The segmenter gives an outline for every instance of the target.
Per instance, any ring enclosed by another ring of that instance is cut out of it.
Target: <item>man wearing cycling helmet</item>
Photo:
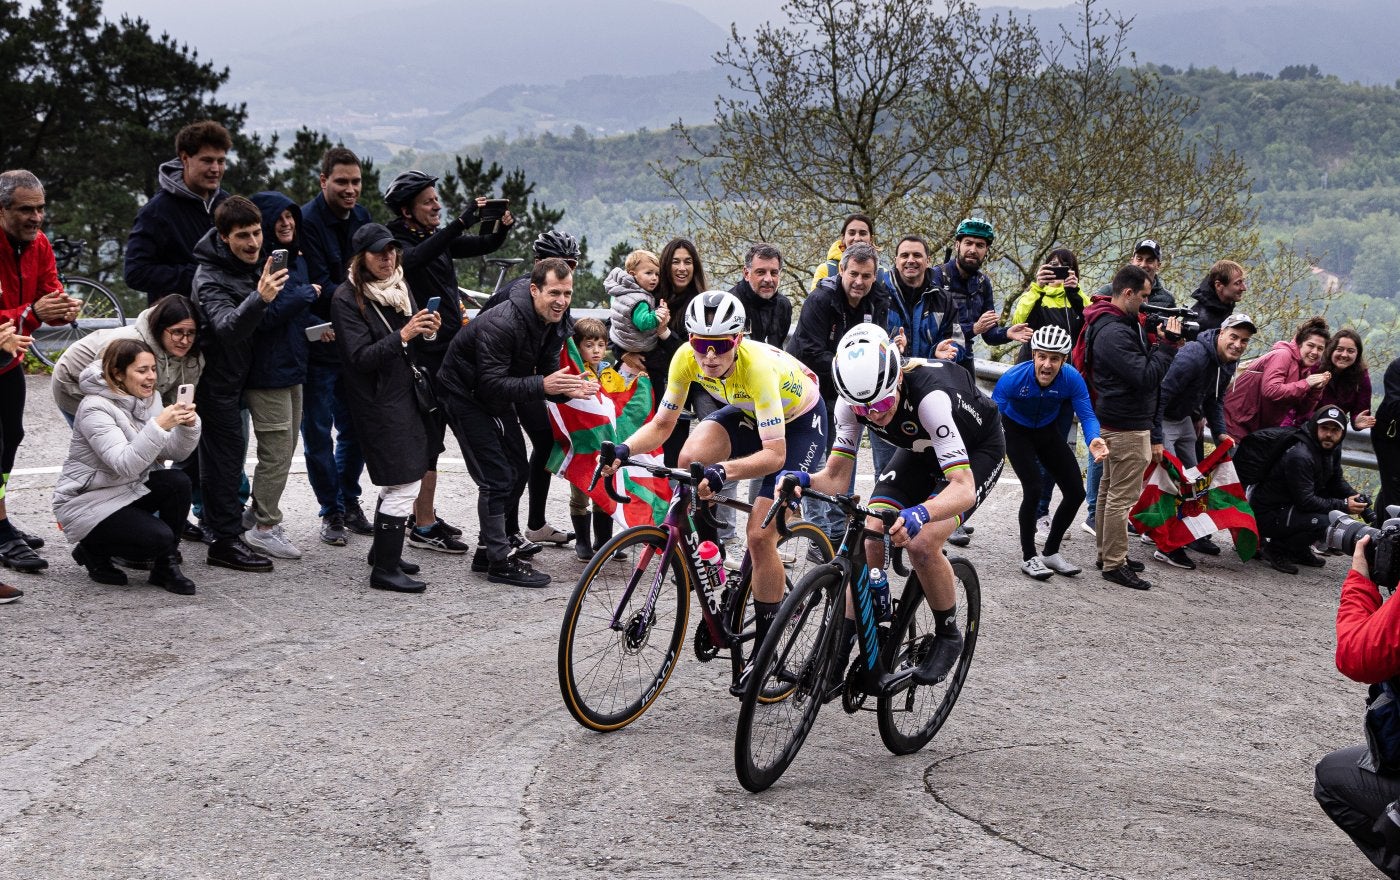
[[[932,684],[947,676],[961,652],[964,639],[955,622],[955,576],[942,547],[957,526],[971,516],[999,478],[1005,449],[998,409],[976,386],[969,372],[947,361],[911,359],[903,363],[885,331],[873,323],[851,328],[838,344],[832,367],[838,395],[833,453],[820,473],[795,475],[799,483],[830,494],[847,490],[862,426],[898,447],[875,487],[870,508],[896,510],[900,515],[888,533],[896,546],[906,548],[936,620],[934,647],[913,674],[917,684]],[[870,540],[865,548],[871,566],[883,564],[883,542]],[[856,637],[854,619],[847,618],[842,645],[847,657]],[[884,524],[872,517],[866,527],[881,532]]]
[[[1074,367],[1065,363],[1073,346],[1068,331],[1052,323],[1036,330],[1030,341],[1032,359],[1016,365],[999,378],[992,396],[1002,416],[1007,455],[1024,492],[1017,516],[1023,557],[1022,572],[1036,580],[1046,580],[1054,574],[1076,576],[1082,569],[1060,556],[1059,545],[1084,499],[1085,491],[1077,459],[1056,423],[1064,409],[1071,406],[1080,421],[1091,456],[1100,461],[1107,453],[1107,446],[1099,436],[1099,428],[1086,383]],[[1042,466],[1061,491],[1062,499],[1054,514],[1042,554],[1035,553],[1036,512],[1042,490],[1041,471]]]
[[[397,215],[386,226],[402,246],[402,272],[417,310],[425,308],[430,299],[439,298],[440,328],[433,338],[424,337],[416,351],[417,365],[436,378],[448,346],[464,324],[454,260],[484,255],[500,248],[515,220],[507,210],[489,234],[467,234],[476,224],[487,200],[483,195],[469,203],[461,215],[442,226],[442,204],[436,188],[437,178],[413,169],[395,176],[385,193],[385,205]],[[415,547],[460,555],[468,548],[457,538],[461,531],[436,516],[435,503],[438,452],[442,449],[446,428],[446,418],[440,410],[430,421],[429,470],[423,475],[419,494],[416,500],[407,542]]]
[[[727,479],[762,479],[746,529],[751,560],[757,623],[756,645],[761,643],[783,598],[785,579],[777,546],[778,530],[760,528],[774,498],[775,475],[782,469],[807,473],[825,452],[828,419],[814,374],[793,356],[777,348],[744,338],[745,314],[739,299],[728,292],[709,291],[691,300],[684,317],[690,345],[678,350],[671,362],[666,391],[654,418],[617,447],[618,458],[626,458],[631,450],[648,451],[661,447],[674,429],[693,382],[724,405],[693,428],[680,454],[680,463],[705,463],[705,478],[696,491],[703,501],[718,493]]]

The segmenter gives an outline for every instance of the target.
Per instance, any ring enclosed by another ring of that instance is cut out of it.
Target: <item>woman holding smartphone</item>
[[[336,343],[342,362],[346,401],[371,480],[381,488],[375,514],[370,587],[412,593],[423,592],[427,584],[411,577],[420,567],[401,561],[406,527],[425,474],[442,447],[436,431],[437,416],[423,412],[415,396],[413,370],[423,341],[436,336],[443,324],[441,313],[417,308],[400,264],[402,246],[385,226],[373,222],[358,229],[350,241],[354,252],[346,280],[334,294],[331,311]]]
[[[194,595],[196,585],[179,569],[178,537],[189,513],[192,486],[184,471],[159,467],[161,459],[186,459],[197,448],[201,427],[193,402],[163,405],[157,386],[156,358],[150,347],[140,340],[118,339],[106,347],[101,360],[87,366],[78,381],[85,396],[75,415],[70,448],[53,493],[53,513],[67,539],[75,545],[71,554],[96,583],[127,585],[127,574],[112,563],[113,555],[154,559],[148,581],[178,595]]]

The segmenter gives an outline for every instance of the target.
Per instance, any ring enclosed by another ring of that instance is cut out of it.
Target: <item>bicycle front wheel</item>
[[[742,702],[736,732],[735,771],[743,787],[755,793],[766,789],[780,777],[798,753],[823,702],[827,671],[840,636],[845,597],[841,571],[827,566],[810,572],[790,593],[781,606],[772,628],[758,648]],[[760,699],[764,694],[786,693],[785,698],[769,701]]]
[[[666,554],[667,532],[654,526],[639,526],[620,533],[598,551],[585,569],[566,606],[559,642],[558,665],[559,684],[567,708],[581,725],[597,731],[617,730],[637,719],[659,695],[676,664],[688,618],[688,584],[686,571],[677,554]],[[627,563],[613,558],[620,549],[630,553]],[[646,609],[655,587],[655,604]]]
[[[790,524],[788,535],[780,540],[778,550],[783,563],[785,583],[783,593],[784,598],[815,567],[830,561],[834,555],[830,540],[820,527],[806,521],[797,521]],[[752,600],[751,574],[739,585],[739,593],[735,598],[729,622],[730,630],[735,633],[753,633],[756,615]],[[757,648],[750,637],[740,649],[750,656]]]
[[[124,326],[124,313],[116,296],[105,286],[91,279],[69,275],[64,282],[65,293],[83,301],[76,319],[69,324],[41,327],[34,335],[34,341],[30,349],[37,359],[52,368],[66,349],[93,332]]]
[[[957,700],[969,671],[977,639],[980,616],[980,587],[977,573],[970,561],[953,556],[950,560],[955,577],[956,619],[964,637],[963,648],[956,665],[946,678],[934,685],[920,686],[910,681],[907,689],[877,698],[878,731],[886,747],[894,754],[910,754],[923,748],[943,725]],[[919,665],[932,647],[934,639],[934,619],[916,575],[910,577],[896,615],[892,637],[896,652],[890,668],[897,671]]]

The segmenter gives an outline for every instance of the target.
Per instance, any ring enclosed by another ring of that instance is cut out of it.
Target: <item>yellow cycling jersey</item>
[[[670,364],[666,393],[659,406],[676,412],[684,405],[691,382],[698,384],[715,399],[743,410],[755,420],[762,442],[784,438],[785,421],[807,412],[821,402],[816,376],[791,354],[765,343],[744,339],[738,347],[734,366],[727,377],[717,379],[706,377],[701,369],[694,349],[688,345],[677,351]]]

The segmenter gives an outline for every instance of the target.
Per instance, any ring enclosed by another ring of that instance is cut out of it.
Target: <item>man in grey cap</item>
[[[1362,517],[1368,501],[1346,482],[1341,465],[1341,446],[1347,430],[1348,416],[1337,405],[1327,405],[1318,410],[1300,429],[1299,437],[1254,489],[1250,498],[1262,540],[1261,555],[1279,572],[1297,574],[1297,564],[1319,567],[1324,563],[1311,552],[1310,545],[1323,537],[1332,510],[1340,510],[1353,517]]]
[[[1223,401],[1239,362],[1257,328],[1247,314],[1232,314],[1219,329],[1206,330],[1179,350],[1163,380],[1152,430],[1152,442],[1159,443],[1185,466],[1190,467],[1199,463],[1194,414],[1202,412],[1218,444],[1226,435]],[[1195,564],[1183,548],[1166,553],[1155,551],[1154,558],[1180,568],[1195,569]],[[1189,548],[1208,555],[1218,555],[1221,551],[1208,535],[1190,543]]]

